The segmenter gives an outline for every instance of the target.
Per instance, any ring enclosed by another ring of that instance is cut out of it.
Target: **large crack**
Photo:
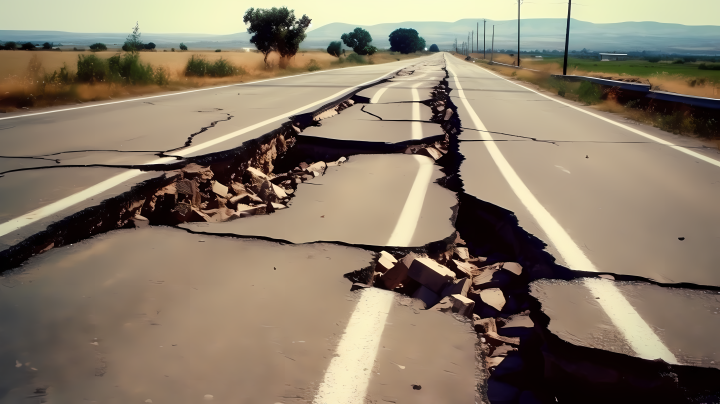
[[[114,229],[150,225],[174,225],[190,221],[242,220],[243,214],[269,214],[296,194],[297,184],[322,173],[318,171],[331,162],[357,154],[420,153],[435,159],[445,176],[436,182],[457,194],[458,203],[451,219],[458,233],[424,246],[407,248],[352,244],[335,241],[316,241],[375,251],[379,258],[391,256],[399,262],[413,262],[417,258],[427,258],[449,269],[457,280],[466,279],[472,284],[463,296],[474,304],[470,314],[466,310],[470,303],[458,298],[428,304],[428,309],[452,312],[461,321],[471,323],[478,335],[475,354],[478,361],[477,402],[518,402],[518,397],[508,401],[498,392],[519,391],[531,402],[719,402],[720,392],[717,383],[720,370],[668,364],[570,344],[548,331],[549,318],[543,312],[539,301],[529,294],[529,284],[540,279],[569,280],[610,276],[619,281],[640,281],[663,285],[646,279],[614,273],[591,273],[575,271],[557,264],[544,242],[522,228],[513,213],[465,193],[459,167],[465,158],[460,152],[458,138],[464,129],[453,103],[446,76],[433,90],[432,99],[422,102],[431,108],[433,117],[430,121],[442,127],[444,135],[393,144],[325,139],[302,135],[303,130],[339,113],[355,104],[370,101],[354,95],[324,106],[311,114],[293,117],[275,130],[232,150],[178,161],[167,165],[122,167],[164,171],[166,175],[136,185],[129,191],[50,225],[47,229],[0,253],[0,272],[16,268],[34,255]],[[383,269],[380,259],[378,265],[345,275],[353,283],[385,288],[429,302],[433,295],[417,293],[426,285],[407,274],[398,282],[385,275],[398,264]],[[523,326],[517,335],[507,335],[505,324],[529,318],[531,326]],[[285,244],[290,241],[265,237],[217,234],[228,237],[260,239]],[[490,290],[498,290],[504,304],[496,304],[484,296]],[[709,289],[702,285],[671,284],[676,287]]]

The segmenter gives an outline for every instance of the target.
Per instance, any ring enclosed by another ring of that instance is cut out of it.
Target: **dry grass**
[[[320,69],[325,70],[356,66],[363,64],[350,62],[338,63],[338,59],[324,52],[318,51],[302,51],[289,61],[282,61],[283,69],[278,55],[272,53],[268,59],[269,69],[263,61],[263,55],[255,52],[214,52],[210,51],[190,52],[140,52],[141,63],[149,63],[156,67],[164,67],[169,74],[170,83],[166,86],[123,86],[115,84],[84,84],[78,83],[67,85],[43,83],[43,77],[66,66],[71,73],[76,70],[78,55],[95,55],[106,60],[118,52],[34,51],[0,51],[0,111],[8,112],[21,108],[37,108],[81,102],[105,100],[136,96],[168,91],[179,91],[184,89],[252,81],[307,72],[312,60]],[[243,68],[247,74],[222,78],[196,77],[186,77],[184,73],[187,62],[190,56],[199,54],[211,62],[222,57],[232,64]],[[374,64],[379,64],[414,58],[421,55],[403,55],[380,52],[365,61]]]

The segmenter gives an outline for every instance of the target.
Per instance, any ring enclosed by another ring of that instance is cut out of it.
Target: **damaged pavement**
[[[345,386],[328,375],[335,361],[342,361],[356,315],[354,311],[375,291],[392,302],[380,323],[371,366],[358,371],[368,378],[351,402],[553,403],[558,402],[720,402],[720,349],[714,337],[720,329],[720,289],[715,285],[662,284],[641,272],[616,272],[601,265],[598,273],[568,266],[524,212],[505,210],[514,205],[489,161],[476,162],[478,143],[449,66],[459,69],[449,55],[439,54],[419,60],[374,83],[359,86],[329,102],[222,140],[225,133],[240,130],[238,112],[212,111],[235,116],[216,124],[149,164],[129,160],[103,167],[95,152],[79,167],[40,169],[46,160],[28,170],[7,172],[0,182],[10,192],[31,181],[43,181],[64,169],[82,172],[76,186],[57,190],[54,199],[66,198],[108,177],[131,173],[100,194],[25,226],[14,227],[2,235],[0,298],[4,307],[0,348],[3,363],[0,402],[76,400],[170,402],[193,398],[226,402],[330,403]],[[612,314],[615,291],[628,301],[671,353],[663,358],[639,352]],[[3,223],[27,212],[21,199],[3,204]],[[192,150],[198,140],[217,142],[204,149]],[[23,197],[29,201],[48,196],[43,192]]]

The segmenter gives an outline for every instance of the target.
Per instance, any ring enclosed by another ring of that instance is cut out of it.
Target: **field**
[[[215,52],[211,51],[171,52],[140,52],[140,62],[145,64],[149,63],[155,68],[162,67],[168,74],[169,83],[162,85],[120,85],[109,83],[98,83],[92,84],[76,82],[68,85],[58,86],[45,86],[42,79],[66,65],[72,76],[77,70],[78,55],[94,55],[104,60],[119,53],[112,51],[103,52],[53,51],[0,51],[0,111],[11,111],[21,108],[35,108],[89,101],[112,99],[168,91],[178,91],[183,89],[251,81],[318,70],[325,70],[369,64],[380,64],[418,57],[422,54],[403,55],[381,51],[371,57],[364,57],[343,59],[342,64],[338,59],[322,51],[301,51],[281,69],[278,55],[272,53],[268,59],[270,67],[265,66],[262,54],[254,52],[234,51]],[[241,75],[225,77],[186,77],[185,72],[186,63],[194,55],[199,55],[211,62],[223,58],[233,65],[244,69],[245,73]]]

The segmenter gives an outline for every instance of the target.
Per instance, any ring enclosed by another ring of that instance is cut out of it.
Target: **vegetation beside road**
[[[673,133],[699,137],[714,141],[720,149],[720,119],[706,114],[695,112],[691,109],[679,110],[668,113],[662,113],[650,108],[645,107],[638,101],[631,101],[623,103],[616,98],[614,92],[605,90],[601,87],[588,82],[569,83],[552,77],[555,73],[554,69],[541,69],[543,64],[537,62],[525,63],[523,67],[536,69],[541,71],[525,70],[507,67],[495,64],[489,65],[488,60],[476,59],[474,64],[479,64],[483,67],[494,71],[504,76],[533,84],[541,89],[574,101],[580,102],[606,112],[611,112],[620,114],[627,118]],[[494,61],[508,64],[512,63],[509,56],[494,54]],[[651,77],[650,81],[653,86],[662,88],[669,81],[659,82]],[[567,73],[577,75],[589,75],[593,73],[577,70]],[[465,59],[465,55],[455,54],[459,59]],[[633,76],[626,75],[621,77],[629,80]],[[685,83],[685,87],[692,88],[689,84]]]

